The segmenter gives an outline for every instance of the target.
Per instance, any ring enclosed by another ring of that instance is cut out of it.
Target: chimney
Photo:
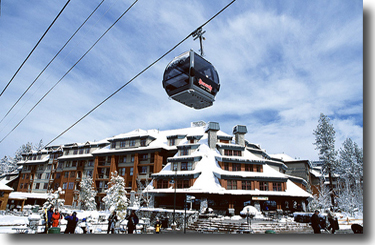
[[[245,135],[247,132],[247,127],[243,125],[236,125],[233,129],[233,133],[235,136],[235,143],[244,147],[245,147]]]
[[[216,149],[217,137],[217,131],[221,130],[220,129],[219,123],[215,122],[209,122],[206,129],[206,132],[208,132],[208,145],[210,148],[211,149]]]

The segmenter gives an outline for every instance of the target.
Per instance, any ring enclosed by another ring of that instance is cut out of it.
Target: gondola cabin
[[[164,72],[163,79],[163,86],[169,96],[173,99],[189,107],[196,109],[200,109],[212,106],[216,95],[220,88],[219,78],[216,70],[212,64],[196,53],[192,50],[190,50],[173,59],[167,66]]]

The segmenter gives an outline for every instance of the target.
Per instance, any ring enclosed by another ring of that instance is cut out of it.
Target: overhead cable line
[[[10,84],[18,73],[23,66],[31,55],[42,40],[49,30],[53,25],[58,18],[66,7],[70,1],[71,0],[68,0],[64,6],[60,11],[53,21],[44,33],[37,43],[20,66],[10,80],[1,93],[0,96],[1,97]]]
[[[94,111],[116,94],[142,74],[158,62],[175,49],[184,42],[191,36],[194,36],[198,30],[199,30],[209,23],[212,20],[220,14],[232,4],[237,0],[233,0],[208,20],[192,32],[173,47],[148,66],[141,71],[132,78],[118,89],[93,108],[73,124],[61,133],[48,143],[44,147],[50,146],[49,145],[68,131],[76,125]]]
[[[83,26],[96,11],[101,5],[105,0],[102,0],[99,4],[91,13],[86,19],[80,26],[73,34],[68,40],[57,53],[44,68],[29,86],[24,92],[13,105],[8,111],[2,119],[1,118],[0,125],[3,121],[12,110],[18,103],[29,90],[44,72],[55,59],[62,51]]]
[[[42,97],[28,112],[6,136],[4,136],[0,142],[0,144],[20,125],[23,121],[39,104],[55,87],[59,84],[74,67],[89,53],[92,49],[106,34],[133,6],[139,1],[135,0],[130,7],[122,13],[122,15],[105,31],[95,42],[79,59],[60,79],[45,93]]]

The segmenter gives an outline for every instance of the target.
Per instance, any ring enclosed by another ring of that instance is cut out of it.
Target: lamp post
[[[174,227],[176,226],[175,221],[175,217],[176,201],[176,195],[177,179],[177,167],[175,163],[174,165],[175,174],[174,181],[174,204],[173,217],[173,221],[172,226]]]

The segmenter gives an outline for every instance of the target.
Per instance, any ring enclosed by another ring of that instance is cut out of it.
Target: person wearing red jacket
[[[59,224],[59,222],[62,216],[61,215],[58,211],[58,209],[55,209],[55,211],[52,215],[52,227],[57,227]]]

